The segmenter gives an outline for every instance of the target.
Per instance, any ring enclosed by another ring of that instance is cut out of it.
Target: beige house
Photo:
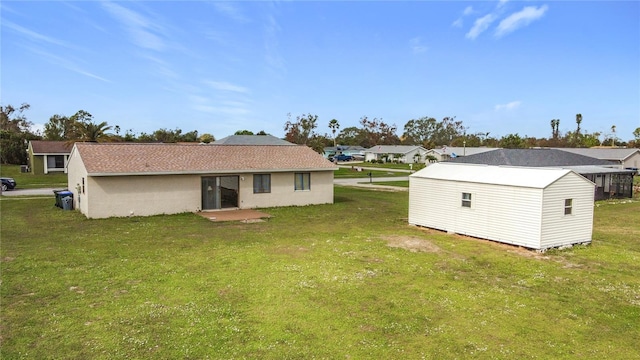
[[[130,216],[143,216],[227,209],[259,208],[333,203],[333,177],[336,167],[322,156],[306,146],[290,145],[197,145],[163,144],[76,143],[71,152],[68,164],[68,189],[74,193],[74,206],[89,218],[100,218]]]

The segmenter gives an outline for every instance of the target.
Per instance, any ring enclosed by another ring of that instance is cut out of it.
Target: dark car
[[[17,184],[13,178],[2,177],[1,179],[2,187],[2,191],[11,190],[15,188]]]
[[[335,156],[332,158],[336,161],[352,161],[353,159],[354,158],[350,155],[340,154]]]

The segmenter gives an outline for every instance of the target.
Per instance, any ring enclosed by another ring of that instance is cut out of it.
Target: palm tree
[[[338,130],[340,126],[337,119],[332,119],[329,123],[329,127],[332,131],[334,143],[334,147],[338,146],[337,145],[336,142],[336,138],[335,134],[337,130]]]
[[[580,134],[580,125],[582,121],[582,115],[580,114],[576,114],[576,119],[577,127],[576,134],[579,138]]]
[[[107,139],[108,135],[105,131],[111,130],[112,126],[108,126],[107,122],[102,122],[98,124],[91,122],[81,122],[80,125],[81,137],[81,141],[94,142],[98,142]]]
[[[556,119],[552,119],[550,122],[550,124],[552,128],[552,138],[555,139],[556,137],[556,127],[557,121]]]

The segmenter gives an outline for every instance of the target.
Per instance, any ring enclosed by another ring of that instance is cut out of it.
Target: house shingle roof
[[[498,149],[496,150],[450,159],[449,162],[478,164],[495,165],[524,166],[530,167],[575,166],[593,165],[608,166],[615,166],[616,164],[612,162],[559,150],[551,149]]]
[[[276,137],[272,135],[233,135],[225,137],[219,140],[214,141],[213,144],[218,145],[296,145],[292,143],[282,139]]]
[[[76,143],[76,150],[79,154],[89,175],[99,176],[135,174],[143,175],[160,174],[220,173],[272,172],[328,170],[335,170],[336,166],[308,147],[295,145],[289,146],[274,146],[212,145],[148,144],[96,143]]]
[[[33,152],[33,154],[70,154],[73,144],[69,142],[63,141],[51,141],[35,140],[30,141]]]

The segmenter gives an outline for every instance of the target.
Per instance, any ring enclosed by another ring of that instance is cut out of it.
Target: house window
[[[564,214],[567,215],[571,215],[572,213],[573,199],[565,199],[564,202]]]
[[[297,191],[306,190],[310,190],[310,173],[295,173],[295,190]]]
[[[270,193],[271,191],[271,179],[270,174],[254,174],[253,177],[253,192],[256,193]]]
[[[81,189],[82,194],[86,193],[85,192],[85,179],[83,176],[82,180],[82,184]]]
[[[463,192],[462,195],[462,199],[461,206],[464,207],[471,208],[471,204],[472,194]]]
[[[47,168],[52,169],[60,169],[64,168],[64,155],[50,155],[48,156],[47,157]]]

